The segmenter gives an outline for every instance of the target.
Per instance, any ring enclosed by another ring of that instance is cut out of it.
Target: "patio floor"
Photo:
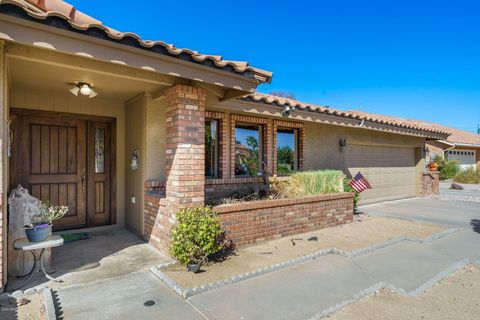
[[[155,265],[170,261],[168,257],[161,253],[134,234],[125,229],[115,229],[115,230],[92,232],[90,239],[67,242],[63,246],[52,249],[52,267],[57,270],[50,275],[62,279],[63,283],[56,283],[45,278],[41,273],[35,274],[30,284],[20,289],[24,290],[37,286],[47,286],[51,288],[67,287],[79,284],[116,277],[137,271],[146,270]],[[22,284],[24,280],[10,277],[6,289],[10,291]]]

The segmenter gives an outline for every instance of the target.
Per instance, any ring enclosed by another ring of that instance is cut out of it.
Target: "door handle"
[[[87,170],[83,169],[81,177],[82,189],[84,192],[86,189],[86,171]]]

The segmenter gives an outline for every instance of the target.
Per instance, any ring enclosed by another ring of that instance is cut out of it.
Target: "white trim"
[[[480,148],[480,144],[476,144],[460,143],[455,143],[453,144],[457,147],[467,147]]]

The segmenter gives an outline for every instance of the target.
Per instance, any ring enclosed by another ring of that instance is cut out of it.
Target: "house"
[[[6,281],[8,218],[6,207],[8,191],[20,184],[28,188],[36,198],[70,206],[70,213],[55,225],[55,230],[117,226],[128,228],[162,251],[168,252],[171,228],[175,223],[175,212],[180,208],[203,205],[214,197],[220,197],[246,186],[262,184],[261,170],[276,174],[278,166],[289,169],[342,169],[349,177],[361,171],[375,187],[363,195],[364,203],[411,197],[423,193],[426,179],[424,146],[427,140],[447,140],[448,131],[383,116],[335,109],[257,93],[258,85],[271,83],[272,73],[252,66],[246,62],[232,61],[163,43],[143,40],[136,34],[116,31],[60,0],[1,0],[0,5],[0,65],[1,213],[0,218],[2,284]],[[299,199],[281,199],[268,205],[251,203],[218,208],[225,228],[239,245],[342,223],[352,219],[352,194],[346,193]],[[278,161],[276,151],[280,148],[293,150],[292,156]]]
[[[427,141],[426,145],[428,149],[427,157],[427,161],[432,161],[437,156],[445,157],[448,160],[454,160],[458,162],[462,170],[473,168],[473,169],[480,168],[480,135],[441,125],[434,123],[426,123],[425,121],[424,125],[429,125],[436,129],[448,132],[450,135],[445,140],[435,140]]]

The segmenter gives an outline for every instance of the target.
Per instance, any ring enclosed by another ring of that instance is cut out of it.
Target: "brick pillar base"
[[[420,195],[425,196],[434,195],[438,195],[439,193],[439,186],[440,178],[439,180],[440,175],[439,171],[429,171],[427,172],[423,172],[420,177]]]
[[[165,197],[157,202],[149,198],[148,204],[158,204],[158,209],[151,231],[150,242],[161,251],[168,253],[170,244],[171,231],[176,222],[175,214],[179,209],[197,206],[204,206],[205,192],[205,131],[204,127],[205,121],[205,95],[202,89],[183,85],[175,85],[166,91],[167,111],[166,128],[167,132],[166,151],[166,176]],[[151,205],[148,214],[152,216]]]

